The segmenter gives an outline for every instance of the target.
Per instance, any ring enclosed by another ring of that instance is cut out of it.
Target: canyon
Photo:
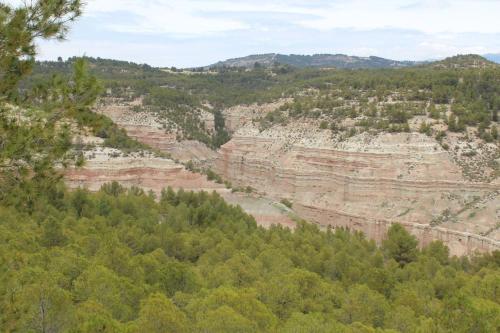
[[[278,200],[284,198],[292,202],[298,215],[321,226],[343,227],[364,232],[370,238],[380,243],[391,223],[397,222],[402,224],[417,237],[423,246],[436,239],[441,240],[448,245],[453,255],[471,254],[475,251],[489,251],[499,248],[498,224],[500,220],[500,183],[472,183],[464,180],[458,167],[453,162],[448,153],[427,136],[417,133],[382,134],[374,136],[365,133],[341,142],[332,139],[327,132],[303,124],[269,129],[262,132],[250,126],[237,132],[231,141],[222,147],[216,163],[216,171],[236,184],[251,184],[265,196]]]
[[[262,130],[255,119],[281,106],[281,101],[269,104],[241,106],[224,110],[226,124],[233,138],[216,152],[197,141],[177,141],[175,133],[167,132],[154,117],[146,112],[133,112],[130,105],[109,105],[98,110],[112,119],[131,136],[169,155],[172,159],[149,156],[132,156],[109,158],[108,151],[88,161],[84,168],[72,170],[65,175],[71,186],[85,186],[92,190],[98,189],[104,182],[117,181],[129,186],[134,185],[158,193],[166,186],[188,190],[217,191],[230,203],[239,205],[254,217],[260,225],[282,224],[293,228],[293,218],[297,216],[325,228],[347,228],[365,233],[369,238],[381,243],[391,223],[400,223],[417,238],[423,247],[433,240],[441,240],[449,247],[451,255],[471,255],[477,251],[486,252],[500,249],[500,180],[496,178],[488,182],[474,182],[466,179],[459,164],[454,160],[453,155],[432,138],[420,133],[363,133],[344,139],[327,130],[322,130],[315,121],[296,121]],[[252,186],[254,194],[235,193],[221,185],[208,180],[206,176],[188,170],[178,162],[185,162],[190,160],[212,169],[224,179],[239,187]],[[292,210],[280,203],[284,199],[293,204]]]

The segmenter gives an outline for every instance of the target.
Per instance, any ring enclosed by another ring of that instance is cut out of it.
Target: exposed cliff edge
[[[407,133],[371,135],[366,133],[352,137],[345,141],[338,141],[328,132],[304,124],[275,127],[262,132],[250,125],[239,130],[230,142],[222,147],[215,169],[226,178],[237,184],[249,184],[265,195],[276,200],[285,198],[293,202],[293,206],[300,216],[323,226],[346,227],[365,232],[369,237],[381,242],[389,225],[394,222],[403,223],[424,245],[434,239],[443,240],[450,248],[452,254],[470,254],[475,251],[488,251],[500,248],[498,225],[500,221],[500,183],[473,183],[465,181],[458,166],[453,163],[451,156],[432,139],[418,133]]]

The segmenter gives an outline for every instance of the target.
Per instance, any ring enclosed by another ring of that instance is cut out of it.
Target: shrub
[[[280,202],[287,207],[291,209],[293,205],[293,203],[289,200],[285,198],[283,198]]]

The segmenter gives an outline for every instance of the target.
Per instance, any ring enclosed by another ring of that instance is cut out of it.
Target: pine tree
[[[386,253],[388,257],[392,258],[402,266],[403,266],[415,260],[417,255],[418,251],[417,247],[418,243],[415,237],[409,234],[403,226],[399,224],[393,224],[389,229],[388,233],[387,238],[383,243],[383,248]]]
[[[25,2],[24,6],[16,8],[0,2],[0,99],[15,96],[15,89],[20,79],[31,71],[36,53],[35,42],[37,38],[46,39],[64,39],[68,31],[68,23],[73,21],[81,15],[81,9],[82,5],[80,0],[40,0]]]

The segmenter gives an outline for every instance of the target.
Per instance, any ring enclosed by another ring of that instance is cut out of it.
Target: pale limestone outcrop
[[[70,187],[77,187],[82,186],[87,188],[92,191],[96,191],[104,184],[112,181],[116,181],[128,187],[133,186],[138,186],[148,191],[151,190],[159,194],[163,188],[170,186],[175,189],[185,188],[185,190],[206,191],[226,191],[224,185],[218,184],[207,180],[206,176],[188,171],[181,165],[174,162],[173,160],[157,157],[147,153],[137,153],[127,156],[123,156],[121,152],[117,150],[108,148],[98,148],[94,150],[86,153],[86,161],[84,167],[80,168],[73,168],[66,171],[66,180]]]
[[[204,144],[198,141],[190,140],[184,140],[186,141],[177,142],[171,146],[165,152],[169,153],[172,157],[184,163],[191,161],[195,163],[195,165],[203,166],[212,164],[218,156],[217,152],[211,149]]]
[[[166,151],[176,143],[176,132],[168,132],[163,129],[163,125],[154,117],[145,113],[137,113],[132,111],[130,105],[122,105],[112,104],[100,107],[96,112],[106,115],[121,128],[125,129],[129,136],[135,139],[161,151]]]
[[[247,105],[239,105],[223,110],[223,114],[225,119],[225,125],[229,132],[233,133],[245,125],[250,123],[254,120],[258,119],[265,116],[270,112],[274,111],[282,106],[292,100],[284,98],[272,103],[255,104]]]

